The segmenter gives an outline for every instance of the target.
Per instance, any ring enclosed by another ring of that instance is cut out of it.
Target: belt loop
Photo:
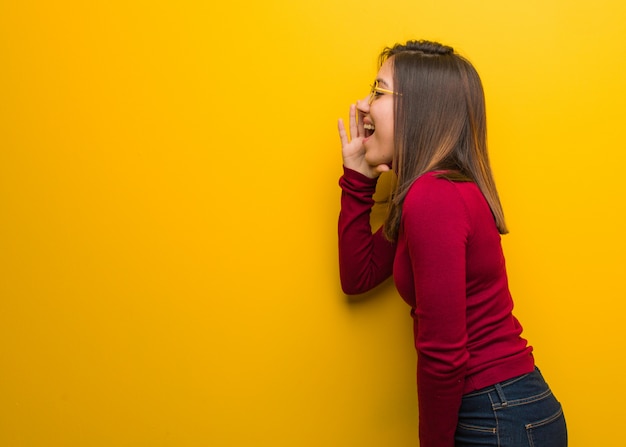
[[[499,398],[500,398],[502,407],[504,407],[508,406],[508,403],[502,387],[500,383],[498,383],[494,385],[494,386]]]

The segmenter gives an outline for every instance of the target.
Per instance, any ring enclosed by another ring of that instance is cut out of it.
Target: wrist
[[[373,169],[368,165],[363,164],[356,166],[344,162],[343,166],[344,168],[357,173],[363,176],[373,180],[377,179],[380,173]]]
[[[376,185],[378,179],[378,175],[372,176],[362,172],[361,170],[355,169],[345,165],[344,164],[343,169],[344,176],[355,181],[368,185]]]

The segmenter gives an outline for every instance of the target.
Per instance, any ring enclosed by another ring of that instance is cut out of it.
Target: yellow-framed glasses
[[[401,96],[401,94],[390,90],[379,87],[379,80],[375,80],[373,84],[371,86],[371,90],[369,95],[368,104],[369,105],[373,104],[374,99],[385,94],[397,95]]]

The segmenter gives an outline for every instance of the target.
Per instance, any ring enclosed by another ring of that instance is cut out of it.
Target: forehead
[[[380,68],[378,72],[377,78],[378,82],[387,86],[391,86],[393,83],[393,62],[389,59],[387,59]]]

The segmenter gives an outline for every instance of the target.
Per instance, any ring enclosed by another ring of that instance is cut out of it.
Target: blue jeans
[[[567,432],[565,420],[561,406],[544,380],[539,370],[535,368],[533,372],[506,381],[465,395],[462,400],[455,440],[455,447],[483,446],[512,447],[567,447]]]

